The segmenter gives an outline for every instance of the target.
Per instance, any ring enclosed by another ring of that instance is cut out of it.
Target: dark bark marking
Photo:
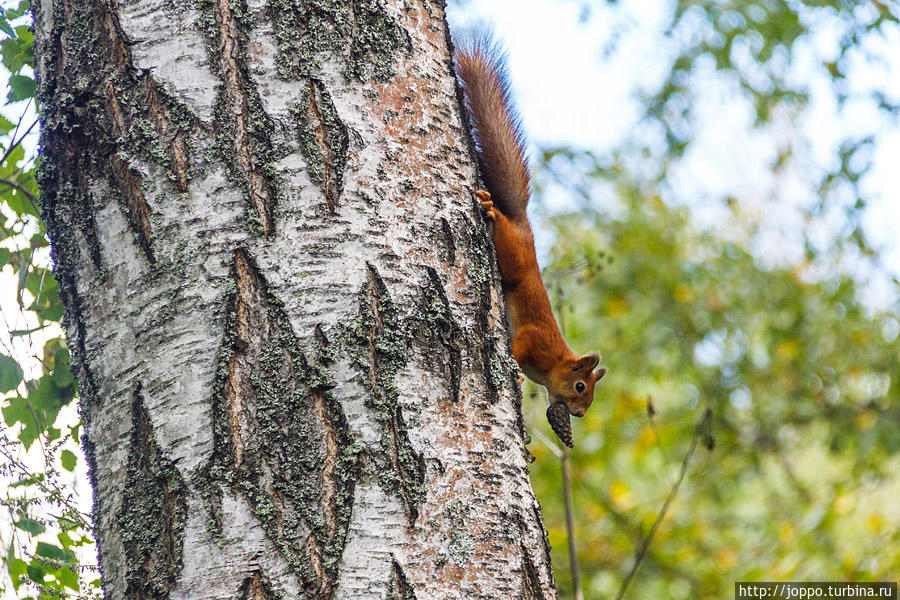
[[[165,105],[168,101],[168,97],[160,94],[155,83],[149,78],[145,78],[145,85],[147,89],[148,108],[156,129],[157,136],[162,140],[171,140],[167,146],[170,152],[172,174],[177,189],[181,192],[187,191],[189,178],[189,154],[184,133],[173,120]]]
[[[359,318],[346,326],[345,337],[353,347],[363,350],[353,357],[355,364],[364,374],[369,393],[366,402],[383,428],[379,451],[372,453],[371,456],[379,483],[386,492],[396,494],[405,508],[411,527],[419,516],[419,508],[425,497],[425,462],[421,454],[414,450],[408,436],[399,401],[399,390],[396,383],[397,372],[407,363],[407,349],[405,345],[404,325],[401,321],[386,285],[375,267],[367,262],[367,279],[359,295]]]
[[[306,160],[310,179],[323,190],[329,212],[334,212],[343,188],[343,179],[349,144],[349,132],[345,124],[340,120],[330,95],[324,85],[318,80],[310,78],[308,87],[298,104],[293,105],[291,111],[297,125],[300,150]]]
[[[431,367],[437,369],[450,383],[450,402],[458,402],[462,369],[462,350],[465,337],[462,330],[454,319],[444,288],[436,269],[426,265],[426,275],[421,285],[422,295],[416,317],[417,324],[415,337],[425,352],[425,359]],[[446,353],[434,352],[437,346],[443,347]]]
[[[314,362],[304,356],[281,304],[273,296],[247,251],[237,250],[232,268],[236,291],[228,302],[229,308],[214,401],[214,454],[211,463],[194,480],[204,491],[213,524],[219,521],[221,485],[246,498],[268,537],[301,580],[308,596],[317,599],[332,599],[351,517],[354,489],[359,473],[359,452],[340,405],[330,392],[333,378],[320,357],[329,355],[329,349],[318,348]],[[319,345],[328,345],[319,327]]]
[[[395,558],[392,562],[391,575],[388,592],[386,600],[416,600],[416,596],[413,587],[409,582],[403,569]]]
[[[175,464],[165,456],[155,439],[152,424],[139,387],[133,392],[132,409],[132,429],[128,457],[126,478],[121,507],[117,515],[117,522],[126,557],[126,597],[132,600],[167,599],[181,571],[184,530],[187,512],[186,486]]]
[[[541,583],[534,565],[532,562],[524,543],[520,547],[523,562],[522,569],[523,580],[522,589],[520,596],[520,600],[544,600]]]
[[[123,208],[130,226],[148,262],[152,265],[156,265],[156,259],[154,253],[152,239],[152,232],[150,220],[150,210],[137,177],[123,159],[115,155],[111,160],[111,171],[118,184],[118,188],[121,192]]]
[[[317,342],[317,348],[319,351],[319,362],[327,367],[335,361],[334,350],[325,333],[321,323],[317,323],[315,326],[314,331],[315,338]]]
[[[55,163],[53,171],[43,166],[51,160],[42,160],[37,175],[41,193],[42,218],[47,222],[48,234],[51,238],[54,264],[62,263],[72,268],[71,275],[73,281],[78,267],[81,251],[74,234],[75,230],[83,236],[87,246],[88,258],[101,275],[105,275],[100,243],[94,211],[93,199],[89,186],[92,167],[90,155],[93,149],[89,138],[91,129],[85,130],[83,123],[72,123],[64,134],[51,138],[50,132],[42,132],[42,155],[51,154]],[[86,110],[76,105],[70,108],[73,112]],[[56,273],[60,274],[63,269],[57,268]]]
[[[464,225],[457,228],[459,238],[458,242],[459,246],[469,248],[474,252],[474,263],[466,270],[471,291],[470,295],[476,298],[475,313],[478,324],[478,330],[487,333],[487,337],[470,349],[472,357],[480,357],[481,367],[487,389],[487,400],[495,404],[499,399],[499,389],[509,389],[509,382],[515,382],[518,370],[517,366],[512,358],[505,311],[502,320],[492,324],[491,320],[493,287],[499,279],[499,272],[496,261],[496,254],[487,235],[488,231],[482,224],[484,219],[479,210],[473,208],[477,221],[472,223],[468,215],[460,213],[459,218]],[[499,352],[497,347],[506,345],[507,352]],[[511,388],[519,390],[517,383]],[[472,207],[476,206],[473,198]]]
[[[541,543],[536,548],[527,532],[526,517],[522,512],[515,512],[504,516],[510,523],[510,530],[518,532],[519,546],[522,558],[522,566],[519,571],[522,576],[522,588],[518,598],[522,600],[545,600],[544,589],[541,582],[537,566],[532,560],[529,550],[545,556],[546,560],[542,561],[546,566],[546,575],[551,590],[555,590],[555,583],[549,560],[550,548],[546,530],[544,530],[539,506],[535,502],[531,508],[531,517],[540,529],[541,535]],[[552,597],[556,597],[555,593]]]
[[[261,572],[257,570],[247,577],[242,583],[239,595],[240,600],[279,600],[283,594],[278,593],[272,586],[270,581],[263,576]]]
[[[101,588],[106,589],[105,583],[102,579],[105,571],[106,557],[104,550],[106,549],[106,527],[99,526],[101,520],[105,514],[105,508],[102,495],[98,493],[98,469],[96,457],[96,446],[90,438],[87,429],[83,429],[79,440],[85,457],[89,482],[93,491],[93,503],[91,511],[91,520],[98,556],[98,564],[100,568],[101,580]]]
[[[335,2],[331,0],[268,0],[267,11],[272,23],[278,49],[276,61],[279,77],[286,80],[299,79],[313,75],[321,69],[321,56],[330,54],[336,56],[344,65],[344,77],[363,81],[371,77],[377,81],[385,81],[393,75],[396,52],[410,50],[411,42],[407,33],[386,10],[381,0],[352,0],[348,2]]]
[[[551,548],[548,535],[548,531],[543,526],[543,520],[540,507],[536,500],[532,505],[532,516],[536,520],[532,521],[538,525],[541,535],[541,548],[544,554],[548,558],[543,563],[546,569],[546,576],[551,585],[555,587],[555,581],[549,557],[550,556]],[[522,530],[524,532],[525,526],[523,520],[522,525]],[[523,534],[522,539],[526,538]]]
[[[38,96],[42,109],[41,149],[42,159],[38,172],[45,221],[54,247],[54,261],[58,278],[67,270],[74,279],[80,253],[72,230],[77,230],[84,237],[91,262],[104,275],[95,220],[96,205],[89,189],[93,181],[107,181],[122,205],[138,244],[150,263],[155,262],[151,240],[149,212],[137,175],[127,167],[130,157],[141,157],[168,169],[173,179],[186,179],[188,171],[186,145],[180,143],[180,175],[172,175],[172,138],[196,126],[189,112],[164,93],[148,74],[134,69],[129,48],[114,13],[107,3],[57,3],[51,4],[54,26],[47,37],[38,35],[36,52],[43,59],[37,73]],[[144,125],[154,114],[171,125],[166,132]],[[39,21],[47,7],[35,7],[35,16]],[[74,305],[64,299],[69,312]]]
[[[246,0],[197,0],[201,15],[200,24],[206,37],[210,64],[223,82],[215,106],[215,129],[218,133],[217,150],[232,179],[242,187],[248,202],[248,222],[252,229],[258,229],[266,239],[274,233],[278,183],[274,168],[276,150],[271,134],[276,127],[265,111],[247,65],[250,25],[247,21],[249,13]]]
[[[447,254],[447,260],[450,265],[456,265],[456,252],[455,237],[449,222],[446,218],[442,217],[441,216],[440,221]]]

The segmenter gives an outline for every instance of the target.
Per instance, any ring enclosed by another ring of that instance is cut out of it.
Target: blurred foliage
[[[0,440],[0,476],[5,492],[0,501],[7,514],[0,536],[5,577],[0,580],[0,596],[27,599],[95,597],[98,587],[96,568],[82,563],[84,557],[94,560],[88,515],[82,512],[71,481],[79,461],[77,444],[80,426],[72,411],[61,417],[62,410],[74,402],[77,384],[69,368],[69,356],[59,325],[63,312],[49,260],[49,243],[39,215],[38,192],[35,179],[37,126],[29,4],[25,0],[0,7],[0,60],[8,78],[5,113],[19,115],[16,123],[0,115],[0,268],[3,286],[14,286],[13,301],[0,306],[6,338],[0,341],[0,394],[5,398],[0,409],[5,427]]]
[[[811,278],[803,265],[789,268],[762,268],[740,242],[696,230],[686,209],[667,207],[660,199],[632,188],[618,190],[622,205],[614,214],[597,212],[557,215],[550,222],[556,237],[545,276],[570,343],[581,351],[601,345],[609,371],[586,418],[575,423],[576,448],[572,453],[577,536],[586,598],[612,597],[672,485],[705,406],[712,407],[714,450],[699,453],[631,588],[631,597],[728,598],[735,580],[892,580],[900,570],[900,470],[898,310],[872,313],[860,305],[855,280],[837,273]],[[532,483],[544,509],[559,586],[569,585],[559,464],[544,444],[533,443]],[[553,439],[542,418],[543,401],[526,402],[528,422]]]
[[[844,139],[825,171],[804,170],[799,182],[809,203],[795,206],[802,215],[790,241],[804,249],[795,264],[759,240],[773,226],[756,202],[746,206],[741,197],[684,199],[666,178],[691,151],[701,121],[694,114],[711,76],[737,84],[734,102],[750,103],[756,116],[753,126],[765,135],[780,132],[779,112],[797,120],[809,107],[812,81],[824,81],[840,112],[851,95],[847,81],[854,61],[882,59],[866,50],[870,42],[897,31],[900,5],[887,2],[684,0],[672,3],[672,16],[658,44],[671,48],[670,63],[657,88],[644,91],[640,124],[622,144],[605,155],[569,148],[546,148],[537,164],[536,224],[549,238],[544,277],[568,340],[578,352],[600,348],[610,369],[587,416],[574,424],[576,447],[571,456],[581,577],[586,599],[614,598],[672,486],[705,407],[713,409],[713,450],[699,450],[625,598],[731,598],[734,581],[896,580],[900,567],[900,364],[898,360],[900,321],[897,274],[888,272],[861,227],[861,217],[869,203],[861,183],[869,167],[876,132]],[[526,418],[536,433],[532,482],[543,507],[561,598],[571,597],[560,467],[546,440],[555,440],[543,417],[543,393],[529,384]],[[836,45],[819,58],[818,68],[797,77],[794,53],[822,26],[838,32]],[[868,91],[878,127],[896,130],[899,99],[890,97],[888,83]],[[816,143],[794,131],[769,165],[776,174]],[[869,281],[880,278],[893,283],[886,302],[876,308],[862,299]],[[539,211],[545,194],[563,191],[578,207],[562,213]],[[701,227],[688,208],[707,204],[726,216],[716,228]],[[814,231],[836,212],[842,217],[823,243]],[[582,4],[586,21],[594,10],[625,3],[570,0]]]

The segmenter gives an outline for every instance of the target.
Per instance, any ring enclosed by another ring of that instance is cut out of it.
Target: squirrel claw
[[[494,212],[493,203],[489,192],[483,190],[479,190],[474,193],[481,200],[480,205],[486,218],[494,222],[496,216]]]

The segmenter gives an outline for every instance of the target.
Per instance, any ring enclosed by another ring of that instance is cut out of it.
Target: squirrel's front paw
[[[484,190],[479,190],[475,192],[475,196],[480,199],[480,205],[485,216],[488,220],[494,221],[496,216],[491,199],[490,193]]]

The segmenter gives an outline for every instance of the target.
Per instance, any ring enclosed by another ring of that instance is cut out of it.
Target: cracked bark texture
[[[414,0],[34,0],[37,71],[42,117],[40,184],[74,367],[79,380],[103,584],[107,598],[395,599],[556,598],[546,538],[529,481],[521,409],[489,231],[472,198],[478,176],[453,74],[442,2]]]

